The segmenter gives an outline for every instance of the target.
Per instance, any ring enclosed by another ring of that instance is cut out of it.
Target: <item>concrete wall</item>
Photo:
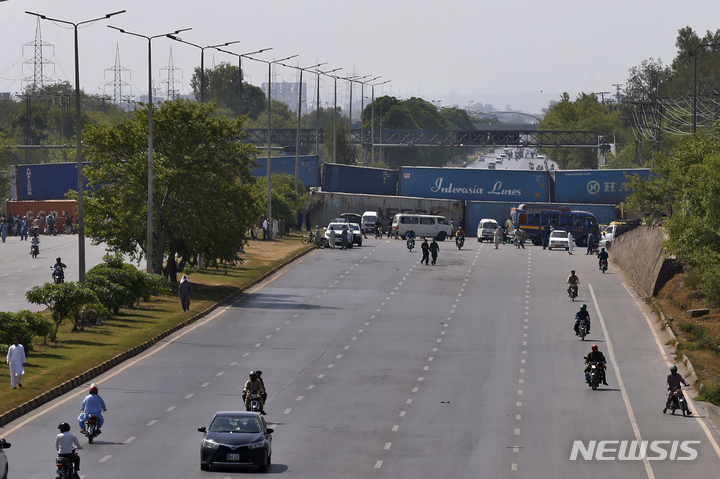
[[[666,260],[662,243],[666,237],[661,227],[654,226],[640,227],[622,235],[613,241],[610,256],[611,261],[617,259],[621,267],[635,282],[641,293],[647,297],[653,296],[657,293],[656,289],[660,275]]]

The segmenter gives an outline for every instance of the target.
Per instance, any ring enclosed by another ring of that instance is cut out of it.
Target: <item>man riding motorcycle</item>
[[[581,320],[585,320],[587,324],[587,332],[589,335],[591,322],[589,314],[587,310],[587,304],[582,304],[580,310],[576,314],[575,319],[574,330],[576,335],[579,336],[579,325]]]
[[[243,392],[242,393],[242,398],[245,404],[246,411],[250,411],[250,397],[249,392],[254,391],[260,392],[261,397],[260,404],[260,412],[263,416],[266,414],[264,410],[264,401],[263,394],[265,391],[263,383],[258,377],[256,371],[251,371],[249,374],[249,380],[245,383]]]
[[[60,257],[56,257],[56,262],[52,267],[53,271],[52,276],[54,278],[57,276],[63,279],[62,283],[64,280],[64,270],[67,266],[63,263],[62,262]]]
[[[465,234],[462,227],[459,227],[456,233],[456,245],[458,245],[462,247],[464,244],[465,238]]]
[[[416,234],[413,229],[408,229],[406,233],[406,237],[409,249],[413,249],[410,247],[411,245],[414,249]]]
[[[85,434],[85,421],[90,414],[97,416],[98,420],[97,434],[101,434],[101,427],[103,426],[104,420],[102,413],[107,411],[104,401],[98,394],[98,389],[96,385],[92,383],[88,394],[82,402],[81,407],[82,412],[78,417],[78,422],[81,434]]]
[[[670,372],[667,376],[666,382],[667,386],[667,394],[665,406],[663,410],[663,414],[665,414],[667,409],[670,407],[672,401],[673,395],[673,389],[679,389],[683,383],[687,388],[689,385],[684,379],[677,371],[678,370],[677,366],[673,364],[670,368]],[[688,414],[693,414],[689,410]]]
[[[73,479],[79,479],[78,470],[79,472],[80,456],[72,449],[83,449],[78,439],[74,434],[70,433],[70,425],[66,423],[60,423],[57,428],[60,430],[60,434],[57,435],[55,441],[55,447],[58,452],[58,457],[62,457],[68,459],[74,463],[74,470]]]
[[[600,253],[598,255],[598,261],[599,269],[603,270],[602,269],[603,261],[607,263],[609,255],[608,254],[605,249],[606,248],[602,248]]]
[[[575,274],[575,270],[572,270],[570,275],[567,280],[568,285],[567,292],[568,296],[572,295],[571,294],[570,290],[572,285],[575,284],[575,285],[579,285],[579,278]],[[578,293],[579,291],[579,286],[578,287]]]
[[[598,351],[598,347],[595,343],[591,348],[591,352],[587,355],[585,363],[589,365],[585,370],[586,375],[586,379],[589,383],[589,373],[590,369],[589,364],[591,362],[595,362],[599,364],[600,368],[600,372],[603,385],[607,386],[605,370],[606,370],[606,360],[602,352]]]

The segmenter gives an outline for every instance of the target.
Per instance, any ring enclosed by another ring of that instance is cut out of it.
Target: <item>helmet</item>
[[[575,270],[571,270],[571,274],[575,274]]]
[[[671,372],[675,373],[676,371],[677,373],[677,366],[673,364],[670,368]]]
[[[257,377],[257,375],[256,371],[250,371],[249,376],[250,377],[252,378],[253,376]]]
[[[602,248],[601,251],[604,252],[605,252],[605,248]]]
[[[67,423],[63,423],[65,422],[61,423],[56,427],[62,432],[66,432],[70,431],[70,425]]]
[[[61,262],[61,258],[59,257],[57,257],[56,260],[57,262]]]
[[[587,309],[587,305],[586,304],[582,304],[584,305],[581,305],[580,309],[584,311],[585,310]]]
[[[597,344],[593,344],[595,345],[592,345],[591,349],[593,350],[591,351],[598,351],[598,347]]]
[[[94,394],[92,393],[97,394],[98,392],[98,388],[95,383],[92,383],[89,390],[89,393]]]
[[[260,370],[256,370],[255,372],[257,376],[261,376],[262,375],[262,371]]]

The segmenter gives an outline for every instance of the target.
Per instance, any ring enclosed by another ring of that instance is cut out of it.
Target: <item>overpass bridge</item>
[[[511,129],[505,130],[494,128],[467,131],[445,130],[376,130],[373,139],[371,131],[364,131],[361,139],[361,133],[358,129],[351,132],[353,143],[367,146],[388,147],[520,147],[545,148],[603,148],[606,144],[598,132],[586,131],[539,131],[535,129]],[[271,131],[272,143],[292,146],[296,144],[298,129],[275,129]],[[319,143],[324,143],[324,132],[313,129],[300,129],[300,142],[305,145],[316,143],[316,137]],[[254,144],[267,144],[267,129],[248,129],[245,141]]]

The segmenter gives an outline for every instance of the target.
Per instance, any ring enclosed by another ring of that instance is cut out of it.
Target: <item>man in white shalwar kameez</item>
[[[18,337],[13,337],[13,345],[8,348],[8,352],[6,360],[6,364],[9,366],[11,378],[11,387],[15,389],[17,385],[22,389],[22,376],[24,373],[24,367],[26,364],[26,358],[24,348],[19,342]]]
[[[568,252],[571,256],[573,254],[574,244],[572,233],[568,233]]]

